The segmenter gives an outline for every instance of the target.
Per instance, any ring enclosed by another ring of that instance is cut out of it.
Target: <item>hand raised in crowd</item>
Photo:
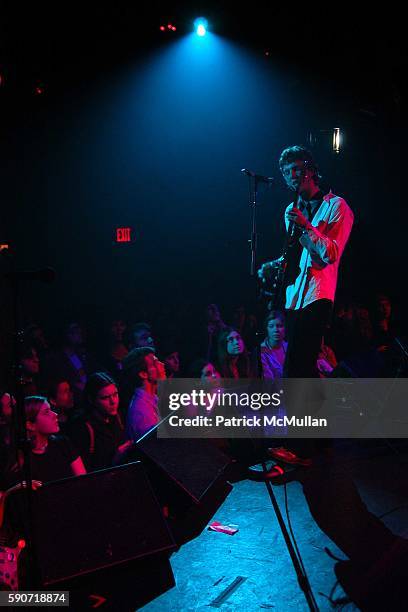
[[[134,442],[131,440],[127,440],[127,441],[120,445],[117,449],[117,454],[123,454],[133,446]]]
[[[134,446],[134,442],[131,440],[127,440],[118,447],[116,451],[112,460],[112,465],[116,465],[119,464],[128,451]]]

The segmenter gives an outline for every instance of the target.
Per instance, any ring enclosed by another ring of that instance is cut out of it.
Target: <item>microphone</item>
[[[294,240],[296,232],[298,228],[294,221],[290,221],[288,225],[288,231],[287,229],[289,244]],[[298,188],[296,190],[296,197],[293,203],[295,207],[299,207],[299,200],[300,196]],[[304,172],[303,170],[302,173]]]
[[[276,179],[273,177],[269,177],[257,174],[255,172],[245,168],[243,168],[242,170],[241,168],[241,173],[245,174],[247,176],[254,177],[257,182],[261,182],[269,184],[273,183]]]

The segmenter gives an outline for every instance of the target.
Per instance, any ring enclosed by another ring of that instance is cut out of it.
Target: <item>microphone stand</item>
[[[15,434],[18,462],[21,454],[23,458],[22,478],[25,483],[23,490],[23,506],[26,517],[25,524],[25,538],[27,542],[28,557],[26,579],[27,583],[26,588],[33,589],[38,587],[36,567],[36,557],[34,540],[33,501],[30,442],[27,433],[24,404],[23,381],[21,362],[21,348],[24,341],[24,333],[20,326],[19,310],[20,304],[20,283],[18,277],[11,275],[10,280],[12,289],[14,334],[13,361],[13,381],[15,400]]]
[[[250,274],[253,278],[256,274],[256,262],[257,240],[257,210],[258,204],[257,200],[258,186],[260,182],[270,185],[274,182],[275,178],[261,175],[245,168],[241,169],[241,171],[244,175],[248,176],[249,182],[249,204],[252,212],[251,229],[251,237],[248,241],[251,249],[251,257]]]
[[[304,595],[311,612],[318,612],[319,609],[316,602],[308,579],[298,555],[291,539],[284,521],[270,481],[266,477],[267,472],[266,461],[262,459],[261,464],[265,483],[270,499],[296,574],[299,586]],[[258,184],[263,179],[257,174],[242,170],[249,178],[249,204],[252,212],[251,221],[251,237],[249,241],[251,250],[250,267],[250,276],[255,278],[256,270],[257,238],[257,210],[258,204],[257,200]],[[263,373],[261,355],[260,342],[259,340],[256,349],[259,378],[263,379]],[[289,229],[289,241],[293,236],[294,230],[292,225]],[[257,283],[255,287],[257,302],[259,301],[259,289]],[[257,331],[257,337],[260,338],[260,333]]]
[[[13,389],[15,400],[15,410],[13,416],[18,463],[21,454],[23,458],[22,478],[25,483],[23,490],[23,505],[26,516],[24,535],[27,543],[28,558],[26,578],[27,588],[32,589],[39,587],[39,583],[36,548],[33,514],[33,497],[31,463],[31,447],[27,432],[24,404],[23,380],[21,362],[21,350],[24,340],[24,332],[21,327],[20,314],[20,297],[21,281],[28,280],[44,280],[41,276],[37,277],[35,273],[25,275],[13,269],[3,276],[10,282],[12,294],[12,315],[14,332],[13,336]],[[11,267],[14,268],[14,261]]]
[[[257,175],[249,176],[249,202],[251,210],[251,237],[249,241],[251,251],[250,268],[250,276],[254,277],[256,273],[256,264],[257,242],[258,237],[257,232],[257,210],[258,204],[257,199],[259,179]]]

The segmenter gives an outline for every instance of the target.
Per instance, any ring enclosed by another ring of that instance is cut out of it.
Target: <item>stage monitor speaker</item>
[[[210,440],[200,439],[175,439],[157,438],[157,426],[137,442],[136,447],[137,456],[143,461],[155,492],[162,505],[169,506],[169,522],[177,543],[181,544],[198,535],[205,525],[225,499],[232,489],[231,484],[227,481],[226,470],[231,463],[231,459],[215,446]]]
[[[135,462],[94,472],[83,476],[70,478],[45,484],[33,497],[33,517],[36,552],[41,581],[44,586],[140,558],[161,553],[168,553],[176,548],[174,541],[141,463]]]
[[[173,587],[175,583],[168,556],[159,553],[116,565],[65,581],[54,584],[48,587],[49,590],[68,591],[70,599],[70,610],[77,612],[99,608],[102,612],[135,612]]]
[[[224,479],[224,473],[227,467],[231,462],[230,458],[213,445],[211,441],[203,439],[176,439],[158,438],[155,428],[137,442],[137,449],[154,463],[182,490],[189,495],[194,503],[198,504],[210,490],[216,481]]]

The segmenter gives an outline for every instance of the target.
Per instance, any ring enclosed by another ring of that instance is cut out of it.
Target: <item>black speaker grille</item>
[[[44,585],[130,560],[175,548],[174,542],[140,461],[79,476],[53,482],[43,486],[34,496],[34,524],[37,554],[42,581]]]

